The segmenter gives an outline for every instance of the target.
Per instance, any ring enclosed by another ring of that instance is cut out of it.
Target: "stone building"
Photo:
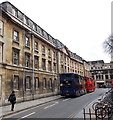
[[[0,95],[2,99],[2,104],[7,104],[7,99],[12,90],[15,90],[17,98],[17,101],[23,101],[48,96],[55,94],[58,94],[59,90],[59,84],[58,73],[67,72],[74,72],[78,74],[83,75],[89,76],[89,68],[90,68],[89,64],[78,55],[76,53],[72,53],[65,45],[58,40],[53,37],[23,13],[9,2],[4,2],[0,4],[0,12],[1,10],[0,17]]]
[[[89,63],[91,66],[91,67],[90,71],[93,78],[95,79],[97,87],[100,87],[98,86],[102,87],[104,85],[108,86],[109,88],[111,84],[111,82],[113,79],[113,63],[112,62],[110,63],[104,63],[104,61],[102,60],[98,60],[96,61],[89,61]]]

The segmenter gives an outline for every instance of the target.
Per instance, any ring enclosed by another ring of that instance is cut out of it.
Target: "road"
[[[7,118],[15,118],[15,120],[20,120],[24,118],[72,118],[78,114],[83,108],[91,102],[99,97],[105,93],[108,89],[100,88],[101,89],[96,89],[95,92],[89,93],[79,97],[74,98],[70,98],[64,97],[55,101],[50,102],[46,104],[38,106],[34,108],[23,111],[15,114],[11,116],[7,116]]]

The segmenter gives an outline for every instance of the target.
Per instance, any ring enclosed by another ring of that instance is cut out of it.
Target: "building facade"
[[[112,62],[110,63],[104,63],[104,61],[103,60],[100,60],[96,61],[89,61],[89,63],[91,66],[91,67],[90,71],[93,78],[94,78],[96,82],[96,86],[99,87],[103,87],[105,84],[108,88],[109,86],[110,88],[111,82],[113,79],[113,63]]]
[[[58,40],[54,38],[39,26],[23,13],[10,3],[8,2],[4,2],[0,4],[0,12],[1,10],[0,17],[0,89],[1,103],[3,104],[7,104],[7,101],[8,97],[12,90],[14,90],[16,94],[17,98],[17,101],[23,101],[48,96],[55,94],[58,94],[59,90],[59,81],[58,74],[64,72],[74,72],[81,75],[90,76],[89,72],[90,66],[89,64],[78,55],[76,53],[72,53],[65,45]]]

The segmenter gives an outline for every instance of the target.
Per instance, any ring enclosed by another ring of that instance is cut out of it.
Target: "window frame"
[[[52,71],[52,61],[48,61],[48,71]]]
[[[0,26],[0,36],[2,36],[3,38],[4,32],[4,23],[1,19],[0,22],[1,23]]]
[[[36,90],[40,88],[40,82],[39,77],[35,77],[35,88]],[[37,85],[37,83],[38,83],[38,84]]]
[[[25,67],[30,67],[30,53],[25,52]],[[26,57],[28,57],[28,61],[27,59],[28,62],[26,62]],[[28,65],[27,66],[27,64],[28,64]]]
[[[47,87],[47,82],[46,78],[43,78],[43,89],[46,89]]]
[[[13,64],[14,65],[19,65],[19,50],[15,48],[13,48],[12,57],[13,62],[12,60]],[[17,58],[16,59],[14,58],[14,54],[16,53],[17,57],[16,55]],[[16,60],[16,64],[15,61]]]
[[[30,38],[27,36],[25,36],[25,47],[31,48],[30,47]]]
[[[42,55],[45,55],[45,47],[46,46],[42,45]]]
[[[20,81],[19,76],[20,75],[13,75],[13,89],[18,91],[19,89],[19,79]],[[18,78],[18,79],[15,79],[15,77]],[[16,82],[15,83],[15,81],[16,81]],[[16,87],[15,88],[15,86],[16,86]]]
[[[30,76],[26,76],[25,79],[25,90],[30,90],[31,88],[31,77]],[[27,78],[29,78],[29,82],[28,79]],[[27,84],[28,84],[28,85],[27,86]]]
[[[34,68],[39,69],[39,60],[39,56],[34,56]],[[36,59],[37,61],[38,63],[36,63]],[[36,66],[37,66],[37,67],[36,68]]]
[[[14,29],[13,32],[13,41],[15,42],[19,42],[19,32],[18,31]],[[16,32],[17,35],[15,35]]]
[[[3,44],[4,43],[0,42],[0,63],[4,62],[3,61]]]
[[[34,50],[38,52],[38,42],[36,40],[34,43]]]
[[[46,59],[42,58],[42,70],[46,70]]]
[[[49,88],[51,89],[53,86],[53,81],[51,77],[49,80]]]
[[[51,51],[52,50],[48,49],[48,57],[51,58]]]

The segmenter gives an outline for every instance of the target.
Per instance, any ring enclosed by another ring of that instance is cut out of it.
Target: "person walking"
[[[8,99],[9,102],[10,100],[11,106],[11,111],[15,110],[14,109],[14,106],[16,102],[16,96],[14,91],[13,90]]]

